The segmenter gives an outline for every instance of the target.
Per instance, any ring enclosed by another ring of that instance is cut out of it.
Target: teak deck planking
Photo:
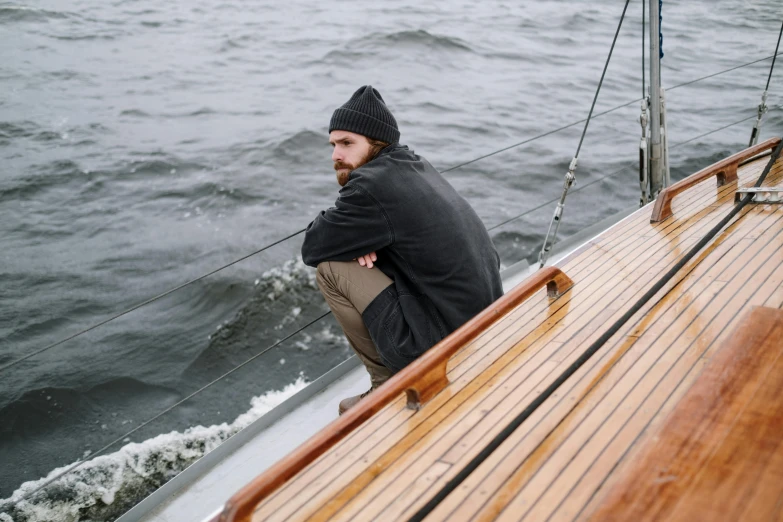
[[[582,476],[589,470],[595,472],[602,463],[597,460],[607,454],[612,455],[611,448],[604,441],[629,435],[636,436],[644,429],[654,410],[650,408],[646,414],[641,408],[654,405],[665,400],[673,386],[660,385],[665,378],[672,378],[676,385],[679,376],[676,371],[686,372],[701,352],[685,351],[692,348],[686,335],[680,337],[683,342],[675,343],[679,334],[687,334],[687,329],[693,326],[691,314],[684,313],[689,309],[704,307],[719,302],[718,295],[721,285],[705,284],[705,288],[697,289],[699,295],[682,313],[676,306],[672,306],[667,314],[660,316],[673,321],[657,332],[650,328],[639,340],[629,338],[627,343],[635,349],[646,348],[647,360],[642,359],[623,376],[614,389],[612,395],[603,400],[591,414],[593,423],[582,426],[570,436],[571,447],[563,446],[560,450],[561,458],[574,459],[561,469],[555,465],[537,470],[536,480],[516,495],[516,499],[507,506],[509,512],[526,499],[539,502],[528,514],[532,521],[544,515],[549,516],[556,509],[563,510],[566,515],[571,514],[578,506],[579,493],[590,494],[591,482]],[[649,349],[658,334],[658,345],[667,346],[668,350],[659,354]],[[553,498],[563,500],[557,495],[570,489],[567,501],[560,505],[555,504]],[[712,333],[706,329],[701,331],[699,340],[705,345]],[[712,319],[711,311],[701,310],[701,321]],[[740,288],[726,286],[728,295]],[[578,435],[584,431],[586,440],[580,441]],[[609,465],[615,464],[606,458],[603,462]],[[589,485],[580,488],[582,480]],[[546,491],[541,491],[543,484],[547,485]]]
[[[497,476],[493,477],[496,479],[497,479]],[[483,485],[486,486],[486,484]],[[496,471],[497,471],[497,470],[496,469]],[[474,476],[475,476],[475,475],[474,474]]]
[[[736,183],[718,187],[708,180],[674,199],[674,216],[660,223],[649,224],[650,207],[640,210],[559,264],[576,286],[551,302],[544,296],[531,298],[457,353],[448,364],[449,386],[417,412],[406,409],[403,397],[393,402],[257,506],[254,520],[405,519],[424,503],[620,315],[732,207]],[[651,425],[661,421],[686,391],[718,341],[735,321],[738,308],[755,304],[780,307],[783,296],[780,274],[783,214],[775,205],[751,205],[670,283],[667,294],[660,293],[595,356],[554,394],[478,469],[430,515],[429,519],[571,519],[590,510],[615,469]],[[741,186],[752,186],[767,161],[765,157],[739,169]],[[764,186],[781,183],[783,163],[777,162]],[[687,319],[700,310],[696,327]]]
[[[633,343],[633,331],[629,337],[632,342],[626,342],[621,350],[612,353],[607,353],[607,356],[611,355],[612,359],[617,359],[620,355],[624,355],[622,359],[617,361],[618,366],[613,369],[613,375],[618,377],[620,368],[632,362],[635,354],[633,351],[629,352],[630,345]],[[582,420],[578,415],[586,413],[585,409],[574,412],[574,415],[563,420],[571,425]],[[492,480],[502,480],[501,477],[504,477],[502,470],[494,469]],[[615,390],[614,397],[618,399],[622,399],[623,391]],[[596,401],[598,397],[597,392],[588,398],[591,401]],[[557,431],[549,436],[550,440],[556,440],[558,433]],[[477,470],[476,474],[468,481],[473,481],[478,480],[479,473]],[[517,476],[514,484],[519,485],[519,476]],[[634,349],[639,350],[641,345],[637,345]],[[542,477],[538,476],[536,481],[540,481]],[[699,265],[703,270],[704,263]],[[537,462],[536,458],[531,460]],[[611,348],[606,348],[611,352]],[[528,464],[528,470],[530,470],[529,463]],[[518,447],[517,452],[521,451]],[[508,485],[505,487],[508,489]],[[579,386],[578,382],[576,385]]]
[[[589,519],[598,521],[721,520],[771,520],[783,516],[783,439],[780,435],[783,425],[783,310],[759,306],[747,314],[659,431],[645,442],[641,455],[619,474],[620,480]]]

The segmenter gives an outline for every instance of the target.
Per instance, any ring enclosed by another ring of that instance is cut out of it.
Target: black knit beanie
[[[329,129],[330,134],[333,130],[342,130],[357,133],[372,139],[379,140],[391,144],[399,141],[400,135],[395,118],[388,109],[379,92],[368,84],[359,88],[348,101],[334,112],[330,122]]]

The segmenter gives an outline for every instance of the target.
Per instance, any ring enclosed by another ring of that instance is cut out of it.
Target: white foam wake
[[[252,399],[250,410],[237,417],[234,422],[210,426],[194,426],[182,432],[171,431],[139,443],[129,443],[114,453],[100,456],[86,462],[72,472],[25,500],[20,499],[72,465],[55,469],[42,479],[24,483],[8,499],[0,500],[0,522],[65,522],[114,520],[139,501],[236,433],[306,386],[307,382],[301,377],[280,391],[271,391]]]

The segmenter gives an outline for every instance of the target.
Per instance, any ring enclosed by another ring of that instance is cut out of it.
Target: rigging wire
[[[146,300],[67,337],[23,356],[0,367],[0,373],[32,357],[62,344],[156,301],[238,263],[265,251],[270,248],[302,234],[307,229],[303,228],[240,258]],[[508,150],[527,144],[586,122],[586,118],[548,131],[533,137],[508,146],[440,171],[441,174],[449,172]],[[774,63],[775,56],[781,54],[777,52],[773,55],[762,58],[673,86],[668,89],[669,91],[764,61],[772,58]],[[596,118],[613,112],[643,100],[639,98],[595,114],[592,118]],[[731,124],[691,139],[691,141],[736,124]],[[538,209],[557,200],[554,200],[535,208]],[[510,220],[518,219],[524,214]],[[687,143],[683,142],[673,147]],[[575,193],[580,189],[574,189]]]
[[[626,0],[626,1],[614,38],[610,47],[609,53],[602,72],[601,77],[592,102],[578,146],[574,158],[578,158],[593,112],[606,74],[613,52],[630,0]]]
[[[642,37],[642,99],[646,98],[646,65],[645,67],[646,59],[646,51],[645,47],[646,43],[645,33],[646,21],[646,5],[645,0],[642,0],[642,31],[641,29]]]
[[[782,22],[778,38],[774,55],[772,61],[768,77],[765,88],[766,92],[769,88],[769,86],[772,75],[774,69],[776,58],[777,57],[781,39],[781,36],[783,36],[783,24]]]
[[[619,319],[594,342],[518,415],[500,432],[461,470],[438,491],[427,503],[408,519],[408,522],[420,522],[430,513],[476,469],[526,420],[569,378],[577,371],[654,296],[703,248],[752,200],[753,194],[748,194],[716,225],[663,276]],[[755,186],[760,186],[776,161],[783,147],[783,141],[776,148]]]
[[[558,201],[560,197],[557,197],[539,205],[533,208],[529,209],[518,215],[508,219],[487,229],[489,232],[504,225],[521,218],[533,212]],[[600,177],[573,190],[572,192],[578,192],[604,180],[615,176],[632,167],[637,166],[635,161],[607,175]]]
[[[331,311],[323,314],[282,339],[281,339],[222,375],[218,377],[159,413],[143,422],[131,430],[115,439],[90,455],[91,459],[103,453],[113,446],[156,420],[230,375],[289,339],[331,314]],[[14,506],[40,491],[59,479],[75,470],[88,461],[86,460],[80,460],[62,472],[35,489],[27,493],[19,499],[11,503],[10,507]]]
[[[179,290],[249,258],[289,239],[305,231],[303,229],[267,245],[260,249],[255,251],[227,264],[160,294],[110,317],[100,322],[67,337],[38,350],[32,352],[5,365],[0,368],[0,373],[21,362],[41,353],[64,343],[74,338],[84,334],[127,314],[173,293]]]
[[[768,110],[767,102],[768,92],[770,82],[774,68],[776,59],[778,53],[781,37],[783,34],[783,24],[782,22],[777,42],[766,84],[761,96],[761,102],[758,106],[756,120],[752,130],[749,142],[749,147],[756,144],[760,133],[763,119],[764,116]]]
[[[770,59],[775,59],[777,55],[782,54],[776,52],[775,54],[762,58],[727,69],[701,77],[678,84],[672,87],[666,88],[667,91],[669,91],[686,86],[717,76],[755,64]]]
[[[565,201],[569,190],[576,180],[575,173],[577,167],[579,154],[603,83],[624,19],[630,0],[626,0],[608,55],[583,129],[576,152],[571,161],[565,177],[562,194],[556,207],[539,254],[539,266],[543,267],[548,257],[550,250],[556,241],[564,210]]]
[[[701,138],[715,133],[725,129],[747,121],[751,119],[756,117],[754,114],[753,116],[747,117],[735,122],[721,127],[707,132],[671,146],[670,145],[670,149],[672,149],[686,144]]]
[[[586,122],[588,118],[585,118],[545,132],[533,137],[513,144],[481,156],[456,165],[439,172],[442,174],[462,167],[520,146],[527,144]],[[592,118],[597,118],[628,106],[634,103],[638,103],[641,99],[637,99],[622,104],[602,112],[595,114]]]

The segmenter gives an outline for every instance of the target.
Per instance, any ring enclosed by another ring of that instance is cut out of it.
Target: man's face
[[[333,146],[332,162],[333,160],[338,183],[343,186],[347,183],[351,172],[364,164],[368,161],[371,150],[371,145],[365,136],[346,131],[335,130],[330,133],[329,143]]]

